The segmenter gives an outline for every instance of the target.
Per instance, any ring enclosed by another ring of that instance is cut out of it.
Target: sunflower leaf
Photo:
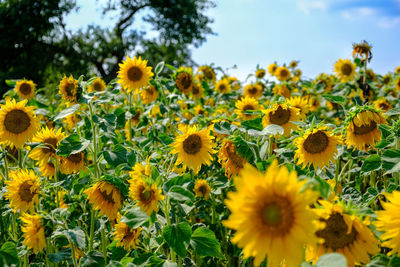
[[[0,265],[3,266],[10,266],[14,264],[17,265],[19,262],[19,260],[16,246],[14,243],[10,242],[6,242],[1,246],[0,251]]]
[[[381,157],[378,155],[374,154],[369,156],[365,159],[361,168],[361,171],[365,173],[377,170],[381,167],[382,162],[381,161]]]
[[[135,206],[125,209],[125,211],[124,215],[121,220],[121,222],[126,223],[129,227],[133,229],[138,227],[144,224],[149,218],[150,217],[139,208],[141,207]]]
[[[65,156],[67,157],[71,154],[75,154],[81,152],[87,148],[87,147],[90,143],[90,141],[83,138],[80,138],[78,134],[73,134],[65,138],[59,143],[57,151],[57,155]]]
[[[80,105],[81,104],[76,104],[72,106],[63,110],[56,115],[53,119],[53,121],[55,121],[66,117],[74,113],[79,109]]]
[[[315,265],[315,267],[329,267],[333,266],[338,267],[347,267],[347,261],[345,257],[341,254],[337,253],[328,253],[321,256]]]
[[[214,232],[207,228],[201,227],[199,227],[193,232],[190,244],[199,256],[210,256],[215,257],[222,258],[223,256],[220,245],[218,241],[215,236]]]
[[[184,257],[186,256],[186,247],[187,247],[189,243],[191,238],[192,232],[190,225],[186,222],[182,222],[178,224],[169,225],[164,228],[162,234],[163,237],[167,243],[179,256]]]

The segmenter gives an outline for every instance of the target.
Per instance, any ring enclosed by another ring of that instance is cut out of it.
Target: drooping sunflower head
[[[106,83],[100,78],[96,78],[88,87],[88,92],[99,92],[104,91],[106,87]]]
[[[259,84],[253,84],[253,83],[245,86],[243,95],[246,97],[251,97],[257,99],[261,97],[263,93],[263,87]]]
[[[93,210],[99,210],[101,215],[106,215],[111,222],[114,222],[121,207],[121,198],[122,200],[121,194],[117,187],[110,183],[106,181],[99,181],[91,187],[83,192],[88,195],[89,204],[90,202],[93,206]]]
[[[228,76],[228,79],[231,85],[232,89],[232,90],[236,91],[240,89],[241,88],[241,84],[239,80],[235,77],[231,76]]]
[[[140,96],[144,104],[148,104],[154,101],[158,98],[158,92],[155,86],[154,85],[150,85],[150,86],[143,88],[142,88],[140,92]]]
[[[285,81],[290,79],[291,75],[291,74],[290,70],[286,69],[288,68],[284,66],[280,67],[278,67],[275,72],[275,75],[279,81]]]
[[[211,188],[208,183],[205,179],[197,179],[195,182],[194,190],[195,194],[195,197],[201,197],[205,199],[206,200],[208,200],[211,190]]]
[[[19,148],[21,147],[34,136],[39,127],[39,123],[33,111],[34,107],[25,106],[27,102],[26,99],[17,103],[15,100],[6,100],[6,104],[0,106],[0,142],[5,142],[11,146]]]
[[[34,97],[36,85],[32,80],[26,80],[24,79],[16,82],[15,91],[18,95],[20,99],[30,99]]]
[[[216,78],[216,75],[213,68],[210,66],[204,65],[199,67],[198,72],[200,72],[207,81],[210,81],[215,82]]]
[[[123,89],[127,90],[128,93],[135,91],[148,85],[151,77],[154,75],[152,71],[152,67],[147,66],[147,60],[142,60],[140,56],[139,58],[134,57],[133,59],[127,56],[126,60],[119,64],[118,79],[119,77],[118,83],[120,83]]]
[[[344,59],[339,59],[334,65],[334,71],[337,77],[343,82],[348,82],[353,80],[355,75],[355,71],[356,67],[354,63],[347,59],[343,60]]]
[[[304,181],[298,182],[296,172],[289,173],[286,167],[279,167],[276,159],[264,175],[247,163],[235,181],[237,192],[228,192],[228,197],[225,202],[231,213],[228,219],[222,224],[237,231],[231,241],[243,249],[244,258],[254,257],[254,263],[257,267],[267,256],[267,266],[279,266],[284,260],[287,266],[299,266],[302,260],[303,250],[303,244],[316,241],[314,234],[317,229],[315,223],[317,216],[309,207],[315,202],[318,195],[309,189],[303,189]]]
[[[268,67],[268,71],[270,75],[275,75],[275,71],[276,71],[278,67],[276,63],[271,63]]]
[[[289,106],[297,108],[299,111],[300,118],[301,120],[305,119],[306,116],[309,111],[309,106],[308,99],[303,97],[297,96],[296,97],[292,97],[286,100],[286,102]]]
[[[200,131],[197,130],[197,126],[196,125],[182,128],[182,134],[180,134],[175,138],[175,142],[170,146],[174,147],[170,153],[177,154],[177,158],[176,165],[183,163],[184,168],[189,168],[193,169],[194,173],[198,173],[200,171],[202,164],[211,164],[212,159],[212,154],[217,152],[213,148],[215,147],[215,143],[213,141],[214,137],[209,134],[209,130],[210,129],[206,128]]]
[[[184,67],[180,67],[173,76],[174,81],[175,79],[176,86],[180,91],[186,95],[190,94],[191,91],[193,86],[194,80],[191,68]]]
[[[60,164],[59,168],[61,173],[66,174],[78,173],[79,171],[84,170],[86,169],[85,162],[85,156],[84,152],[77,152],[79,153],[71,154],[67,157],[61,157],[60,160]]]
[[[157,184],[153,183],[153,184],[148,183],[145,179],[140,179],[134,181],[130,180],[129,195],[133,200],[136,200],[137,206],[139,206],[142,211],[147,213],[149,216],[154,212],[152,211],[158,212],[159,207],[158,206],[158,202],[164,199],[164,197],[162,194],[162,190],[157,187]]]
[[[366,40],[363,41],[359,43],[354,43],[353,46],[353,50],[352,54],[354,58],[360,57],[361,61],[368,61],[368,62],[372,59],[372,55],[371,51],[372,47]]]
[[[245,159],[241,156],[239,154],[234,143],[228,140],[224,140],[224,141],[219,152],[218,161],[225,169],[225,175],[230,179],[234,176],[238,175],[239,173],[243,168],[246,162],[246,159]]]
[[[215,83],[215,89],[220,93],[225,94],[229,93],[231,90],[231,86],[227,78],[224,78]]]
[[[29,249],[32,249],[35,254],[42,251],[46,246],[45,230],[42,221],[41,216],[36,214],[32,215],[25,213],[20,217],[23,224],[21,228],[23,235],[24,239],[22,243]]]
[[[59,143],[66,137],[61,128],[57,130],[45,127],[40,130],[31,141],[40,143],[42,144],[36,147],[30,152],[29,157],[39,162],[39,165],[43,165],[56,156],[56,151]]]
[[[385,98],[381,98],[374,101],[374,107],[378,110],[385,111],[389,111],[392,107],[392,106],[389,101]]]
[[[254,98],[247,96],[234,103],[236,108],[234,112],[238,115],[239,118],[243,120],[248,120],[253,119],[258,115],[253,114],[249,114],[245,112],[254,111],[256,111],[260,109],[258,101]]]
[[[54,177],[55,173],[55,168],[54,164],[50,161],[46,163],[44,163],[39,165],[39,170],[42,176],[52,178],[50,177]]]
[[[294,143],[298,149],[295,152],[295,159],[298,159],[298,164],[304,167],[313,166],[315,170],[317,167],[322,168],[329,166],[329,162],[333,161],[334,157],[337,152],[337,145],[340,144],[340,138],[334,135],[328,131],[326,126],[311,129],[306,132],[301,136],[295,139]]]
[[[10,207],[13,208],[14,212],[20,211],[25,213],[28,209],[32,211],[35,204],[37,205],[39,201],[40,187],[39,183],[39,179],[32,170],[19,170],[15,171],[10,171],[9,176],[10,180],[5,181],[6,185],[7,192],[5,194],[5,198],[10,200]]]
[[[139,244],[139,238],[142,231],[142,228],[140,227],[133,229],[129,227],[126,223],[120,222],[115,225],[114,240],[118,241],[117,242],[117,246],[123,247],[126,251],[130,251],[132,249],[136,249],[136,245]]]
[[[271,124],[275,124],[281,126],[284,130],[284,136],[288,136],[291,132],[291,130],[297,129],[297,125],[292,122],[295,121],[299,121],[300,117],[298,109],[284,104],[275,103],[272,107],[266,110],[263,110],[264,116],[262,122],[264,128]]]
[[[255,74],[256,78],[259,78],[260,79],[264,77],[266,73],[267,72],[263,69],[257,69],[256,73]]]
[[[274,95],[278,95],[282,96],[286,98],[290,98],[291,96],[291,92],[288,87],[287,85],[283,84],[277,84],[273,87],[273,91]]]
[[[204,90],[203,86],[199,83],[198,82],[194,82],[192,86],[192,92],[191,90],[192,95],[191,93],[192,98],[197,99],[199,99],[203,97]]]
[[[59,94],[61,94],[63,99],[66,101],[75,102],[77,99],[78,84],[78,80],[75,80],[71,74],[70,77],[67,78],[65,75],[60,82],[59,87]]]

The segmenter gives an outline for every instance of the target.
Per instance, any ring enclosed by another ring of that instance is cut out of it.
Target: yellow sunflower
[[[150,178],[151,176],[151,172],[150,157],[147,157],[146,162],[146,163],[144,166],[141,162],[137,162],[133,168],[133,170],[128,172],[131,179],[129,183],[133,183],[143,178],[143,176]]]
[[[290,98],[291,96],[291,92],[288,87],[284,84],[277,84],[273,87],[273,91],[274,95],[280,95],[286,98]]]
[[[262,120],[263,127],[267,127],[268,125],[273,124],[281,126],[284,130],[284,136],[289,136],[292,130],[297,129],[297,125],[291,122],[295,121],[299,121],[300,117],[298,109],[285,104],[281,104],[275,103],[271,108],[261,111],[265,114]]]
[[[395,87],[397,91],[400,91],[400,77],[399,77],[395,79]]]
[[[209,131],[208,127],[198,132],[196,125],[187,127],[181,129],[182,133],[175,138],[175,142],[171,145],[173,148],[170,153],[173,154],[177,154],[177,158],[176,165],[183,163],[184,168],[189,168],[193,169],[194,173],[198,173],[200,171],[202,164],[211,164],[212,158],[212,154],[217,152],[213,149],[216,145],[213,142],[214,137],[209,135]]]
[[[154,212],[152,211],[158,212],[158,202],[164,199],[164,197],[162,194],[162,190],[157,187],[157,184],[149,184],[142,179],[138,179],[140,180],[130,181],[129,195],[132,199],[137,201],[137,206],[139,206],[142,211],[147,213],[149,216]]]
[[[196,115],[207,116],[208,116],[208,112],[204,109],[202,105],[197,105],[193,108]]]
[[[42,176],[47,177],[54,177],[55,173],[55,167],[53,163],[49,161],[50,162],[44,163],[39,165],[39,170]]]
[[[24,212],[28,210],[33,211],[34,205],[37,205],[39,201],[40,188],[39,179],[32,170],[16,170],[9,173],[10,180],[5,180],[7,192],[4,194],[5,198],[10,200],[10,206],[13,210],[15,212],[19,211]]]
[[[257,100],[254,98],[246,96],[240,100],[238,100],[235,104],[236,109],[234,111],[238,116],[239,118],[243,120],[248,120],[253,119],[258,115],[248,114],[244,113],[247,111],[253,110],[256,111],[260,108]]]
[[[386,120],[379,112],[374,110],[371,108],[367,108],[350,116],[347,128],[346,144],[349,149],[353,145],[353,149],[357,149],[361,150],[368,151],[370,147],[374,147],[376,143],[381,140],[381,133],[378,128],[378,124],[386,124]]]
[[[119,77],[118,83],[120,83],[123,89],[127,90],[128,93],[137,91],[139,89],[148,85],[150,78],[154,75],[152,71],[152,67],[147,66],[147,60],[142,60],[141,57],[137,58],[136,59],[136,55],[132,60],[128,55],[126,60],[119,64],[118,79]]]
[[[400,66],[396,67],[394,72],[396,73],[394,74],[399,74],[400,72]]]
[[[308,188],[304,189],[305,180],[298,182],[296,171],[289,172],[286,167],[279,167],[276,159],[264,175],[247,163],[235,181],[237,192],[229,192],[225,202],[231,213],[227,221],[222,222],[225,226],[236,230],[235,236],[232,238],[232,242],[242,249],[245,258],[255,257],[254,264],[258,267],[267,256],[267,266],[280,266],[284,261],[287,266],[299,266],[303,257],[303,248],[304,244],[317,241],[314,234],[317,229],[315,222],[318,216],[309,208],[319,196]]]
[[[106,87],[106,83],[100,78],[96,78],[88,87],[88,92],[99,92],[104,91]]]
[[[228,80],[229,79],[224,78],[215,83],[215,89],[220,93],[225,94],[230,93],[231,89],[231,86]]]
[[[389,111],[392,107],[392,106],[387,99],[383,98],[379,99],[378,99],[373,102],[374,106],[377,110],[385,111]]]
[[[306,261],[313,261],[314,264],[319,257],[326,253],[330,253],[334,252],[342,254],[346,257],[348,265],[350,267],[357,265],[364,265],[369,263],[371,255],[375,255],[379,253],[378,242],[372,232],[363,221],[360,220],[357,216],[344,213],[343,205],[339,204],[333,204],[324,200],[319,201],[323,208],[315,210],[320,217],[321,225],[323,228],[317,231],[316,235],[319,239],[319,243],[315,245],[308,245],[306,252]]]
[[[308,99],[303,97],[297,96],[296,97],[292,97],[286,100],[286,102],[289,106],[297,108],[299,111],[299,115],[301,120],[305,119],[306,116],[309,111],[309,106]]]
[[[390,74],[391,73],[384,75],[382,78],[382,83],[385,85],[387,85],[391,82],[392,78]]]
[[[294,60],[290,62],[289,67],[292,68],[296,68],[298,66],[298,62]]]
[[[85,160],[84,162],[85,155],[82,151],[78,153],[69,155],[68,157],[61,157],[60,160],[60,164],[59,168],[61,173],[65,174],[69,174],[76,173],[87,168],[85,166]]]
[[[20,99],[30,99],[34,97],[36,84],[31,80],[26,80],[24,79],[16,82],[15,91],[18,95]]]
[[[261,97],[263,93],[263,87],[259,84],[249,84],[245,86],[243,95],[246,97],[246,96],[251,97],[257,99]]]
[[[256,77],[260,79],[264,77],[266,73],[267,72],[263,69],[257,69],[256,73],[255,74]]]
[[[81,120],[79,116],[76,114],[72,114],[67,116],[63,119],[63,123],[65,124],[65,128],[70,130],[74,128],[76,124],[77,123]]]
[[[140,96],[144,104],[148,104],[154,101],[158,98],[158,92],[155,86],[151,85],[147,87],[142,89],[140,92]]]
[[[136,245],[139,244],[139,238],[142,231],[142,228],[140,227],[133,229],[129,227],[126,223],[120,222],[115,225],[116,232],[115,230],[114,234],[114,238],[117,242],[117,246],[123,247],[126,251],[130,251],[132,249],[136,249]]]
[[[317,96],[309,96],[308,102],[309,102],[310,111],[314,111],[318,110],[318,109],[320,106],[320,102]]]
[[[40,130],[31,141],[40,143],[43,145],[36,147],[29,152],[29,157],[39,162],[39,165],[43,165],[49,161],[49,159],[53,159],[56,155],[56,151],[59,143],[66,137],[61,128],[56,131],[55,129],[50,129],[46,127]]]
[[[219,152],[218,162],[225,168],[225,174],[229,179],[239,174],[239,173],[243,168],[246,162],[246,160],[237,153],[236,147],[232,142],[228,140],[224,140],[224,141]]]
[[[335,155],[337,152],[337,145],[340,144],[340,138],[334,135],[328,131],[326,126],[322,126],[307,131],[304,135],[299,137],[295,139],[294,143],[298,149],[295,152],[295,159],[298,159],[298,164],[302,164],[304,168],[312,165],[316,170],[316,167],[325,168],[323,167],[329,166],[329,162],[333,160]]]
[[[317,77],[313,82],[314,85],[323,85],[324,89],[324,92],[328,92],[332,91],[334,83],[334,80],[332,76],[330,75],[324,74],[326,73],[322,73],[317,76]]]
[[[205,179],[198,179],[195,181],[195,185],[193,190],[195,193],[195,197],[201,197],[205,199],[206,200],[208,200],[211,190],[211,188],[208,183]]]
[[[191,68],[181,67],[179,69],[174,76],[174,79],[177,87],[180,91],[186,95],[188,95],[192,90],[194,80]]]
[[[199,67],[198,72],[202,73],[205,78],[210,81],[214,82],[216,78],[216,75],[212,67],[205,65]]]
[[[343,82],[348,82],[353,80],[355,75],[355,71],[356,67],[354,63],[347,59],[343,60],[344,59],[339,59],[334,65],[334,71],[337,77]]]
[[[231,76],[228,76],[228,79],[231,85],[232,90],[236,91],[240,89],[241,87],[240,81],[235,77]]]
[[[69,78],[68,79],[65,75],[60,82],[59,87],[59,94],[61,94],[63,99],[66,101],[75,102],[76,100],[77,91],[78,87],[78,80],[75,80],[71,74]]]
[[[0,105],[0,142],[4,142],[8,144],[13,147],[19,148],[21,147],[34,136],[39,127],[39,123],[33,111],[34,107],[26,106],[27,101],[26,99],[17,103],[15,100],[6,100],[6,105]]]
[[[121,207],[121,195],[119,191],[115,186],[110,183],[106,181],[99,181],[91,187],[85,190],[84,193],[88,195],[89,203],[93,205],[93,210],[99,210],[101,215],[106,215],[111,223],[117,218],[117,215]]]
[[[21,228],[23,235],[24,239],[22,243],[29,249],[32,249],[35,254],[42,251],[46,246],[46,239],[44,231],[44,227],[40,216],[36,214],[32,215],[25,213],[20,218],[23,224]]]
[[[384,241],[381,246],[386,247],[392,249],[388,253],[389,256],[394,255],[400,256],[400,224],[398,223],[400,219],[400,191],[394,191],[391,193],[384,193],[387,200],[386,202],[381,201],[382,206],[384,210],[376,211],[377,219],[374,223],[378,231],[385,232],[379,238]]]
[[[284,66],[280,67],[278,67],[275,72],[275,75],[279,81],[285,81],[289,79],[290,79],[291,75],[291,72]]]
[[[192,98],[197,99],[199,99],[203,97],[204,90],[202,85],[200,83],[196,82],[194,82],[192,86],[192,92],[191,90],[192,95],[191,93]]]
[[[337,103],[329,101],[326,102],[326,107],[330,110],[334,110],[338,111],[340,109],[340,105]]]
[[[268,67],[268,71],[270,75],[275,75],[275,71],[276,71],[278,67],[276,63],[271,63]]]

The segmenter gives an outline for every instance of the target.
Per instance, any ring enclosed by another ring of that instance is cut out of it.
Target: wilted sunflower
[[[78,87],[78,80],[75,80],[71,74],[68,78],[64,75],[64,76],[60,82],[59,87],[59,94],[61,94],[63,99],[66,101],[75,102],[76,100],[77,91]]]
[[[99,92],[104,91],[106,87],[106,83],[100,78],[96,78],[88,87],[88,92]]]
[[[50,162],[44,163],[39,165],[39,170],[42,176],[47,177],[54,177],[55,173],[55,167],[53,163],[49,161]]]
[[[334,156],[337,152],[337,145],[340,144],[340,138],[334,135],[328,131],[326,126],[322,126],[306,131],[304,135],[299,137],[295,139],[294,143],[298,149],[295,152],[295,159],[298,159],[298,164],[302,164],[304,168],[312,165],[315,170],[317,166],[318,167],[323,168],[329,165],[329,162],[333,160]]]
[[[347,147],[349,148],[353,145],[353,149],[356,149],[368,151],[370,147],[374,147],[376,143],[381,140],[381,133],[378,128],[378,124],[386,124],[386,120],[379,112],[368,106],[364,106],[364,109],[358,111],[358,112],[351,114],[348,121],[346,140]]]
[[[288,87],[284,84],[277,84],[273,87],[273,91],[274,95],[280,95],[286,98],[290,98],[291,96],[291,92]]]
[[[245,258],[255,257],[254,263],[257,267],[267,256],[267,266],[279,266],[283,261],[288,266],[299,266],[303,257],[303,248],[304,244],[317,241],[314,234],[317,229],[314,222],[318,216],[309,208],[316,200],[318,195],[307,188],[303,188],[305,180],[298,182],[296,172],[289,173],[286,167],[279,167],[276,159],[264,175],[247,163],[235,181],[237,192],[228,192],[228,197],[225,202],[231,213],[227,221],[222,222],[225,226],[236,230],[235,236],[232,238],[232,242],[242,249]]]
[[[193,85],[194,81],[192,72],[192,68],[180,67],[173,77],[175,81],[177,87],[180,91],[186,95],[188,95],[192,90]]]
[[[243,95],[246,97],[251,97],[257,99],[261,97],[263,93],[263,87],[259,84],[249,84],[245,86]]]
[[[203,96],[204,91],[203,87],[200,83],[196,82],[194,82],[192,86],[192,92],[191,90],[192,95],[191,93],[192,98],[197,99],[202,98]]]
[[[24,239],[22,243],[29,249],[32,249],[35,254],[42,251],[46,246],[46,240],[44,231],[44,227],[40,216],[36,214],[37,215],[32,215],[25,213],[20,217],[23,224],[21,228],[23,235]]]
[[[275,72],[278,67],[276,63],[271,63],[268,67],[268,71],[270,75],[275,75]]]
[[[308,99],[303,97],[297,96],[296,97],[292,97],[286,100],[286,103],[290,106],[297,108],[299,111],[299,115],[301,120],[305,119],[306,116],[309,111],[309,106]]]
[[[283,66],[282,67],[278,67],[275,71],[275,75],[279,81],[285,81],[291,78],[291,72],[286,68],[288,67]]]
[[[354,80],[356,65],[347,59],[343,60],[344,59],[339,59],[334,65],[334,71],[336,75],[342,82],[346,82]]]
[[[195,181],[195,185],[193,190],[195,193],[195,197],[201,197],[205,199],[206,200],[208,200],[211,190],[211,188],[208,183],[205,179],[198,179]]]
[[[368,62],[372,59],[372,55],[371,50],[372,46],[366,41],[365,40],[360,43],[354,43],[353,46],[353,50],[352,54],[354,58],[360,57],[361,61],[368,61]]]
[[[25,212],[29,210],[33,211],[34,204],[38,205],[40,190],[39,179],[32,170],[18,170],[14,171],[10,171],[9,176],[10,180],[5,180],[7,192],[4,194],[5,198],[10,200],[10,206],[14,212],[20,211],[21,212]]]
[[[379,99],[378,99],[373,102],[374,106],[377,110],[385,111],[389,111],[392,107],[392,106],[388,101],[387,99],[383,98]]]
[[[140,91],[140,96],[144,104],[148,104],[154,101],[158,98],[158,92],[155,86],[151,85],[145,88],[141,88],[143,89]]]
[[[224,140],[224,141],[219,152],[218,162],[225,168],[225,174],[228,178],[232,178],[232,176],[236,176],[243,168],[246,162],[246,160],[237,153],[236,147],[232,142],[228,140]]]
[[[126,251],[130,251],[132,249],[136,249],[136,245],[139,244],[139,237],[142,231],[142,228],[140,227],[133,229],[129,227],[126,223],[120,222],[115,225],[116,232],[115,230],[114,234],[114,238],[117,242],[116,246],[123,247]]]
[[[400,256],[400,224],[398,223],[400,219],[400,191],[394,191],[391,193],[383,193],[387,200],[386,202],[381,201],[382,208],[384,209],[380,211],[376,211],[377,219],[374,223],[378,231],[385,232],[379,238],[384,241],[380,246],[385,247],[392,249],[388,253],[389,256],[394,255]]]
[[[59,144],[61,140],[65,138],[65,134],[63,133],[61,128],[56,131],[55,129],[50,129],[46,127],[42,128],[31,141],[41,143],[42,145],[36,147],[29,152],[29,157],[39,162],[39,165],[43,165],[49,161],[49,159],[53,159],[56,155],[56,151]]]
[[[257,69],[256,73],[255,74],[256,77],[260,79],[264,77],[266,73],[267,72],[263,69]]]
[[[205,65],[199,67],[198,72],[202,73],[205,78],[210,81],[214,82],[216,78],[216,75],[212,67]]]
[[[119,77],[118,83],[121,84],[123,89],[127,90],[128,93],[135,91],[139,89],[148,85],[150,78],[154,75],[152,71],[152,67],[147,66],[147,60],[142,60],[141,57],[137,58],[136,59],[136,55],[132,60],[128,55],[126,60],[119,64],[118,79]]]
[[[228,80],[229,79],[224,78],[215,83],[215,89],[220,93],[225,94],[230,93],[231,89],[231,86]]]
[[[101,215],[106,215],[110,221],[114,221],[117,217],[117,215],[121,207],[121,195],[119,191],[115,186],[110,183],[106,181],[99,181],[91,187],[85,190],[84,193],[88,195],[89,203],[93,205],[93,210],[99,210]]]
[[[157,184],[150,184],[143,180],[145,179],[138,179],[140,180],[131,181],[129,189],[129,195],[132,199],[137,201],[137,206],[139,206],[142,211],[147,213],[150,216],[153,212],[153,211],[157,212],[159,208],[158,207],[158,202],[164,199],[164,197],[162,194],[162,190],[157,187]]]
[[[318,245],[308,245],[306,252],[306,261],[313,261],[314,264],[319,257],[326,253],[330,253],[334,252],[342,254],[346,257],[348,266],[352,267],[356,265],[364,265],[369,263],[371,255],[375,255],[379,253],[378,242],[370,229],[355,215],[351,215],[344,213],[343,206],[340,204],[333,204],[322,199],[320,202],[323,208],[315,210],[320,217],[321,225],[323,229],[317,231],[316,234],[320,241]]]
[[[16,82],[15,91],[18,95],[20,99],[30,99],[34,97],[36,84],[31,80],[26,80],[24,79]]]
[[[0,105],[0,142],[4,142],[12,146],[19,148],[23,146],[27,141],[31,139],[39,128],[39,124],[37,119],[33,111],[34,107],[26,106],[27,101],[26,99],[17,103],[14,99],[12,100],[6,100],[6,105]]]
[[[258,115],[251,114],[247,114],[244,112],[252,110],[256,111],[259,110],[259,106],[258,101],[254,98],[246,96],[240,100],[238,100],[235,104],[236,109],[234,111],[238,116],[239,118],[243,120],[248,120],[253,119]]]
[[[284,130],[284,136],[289,136],[293,128],[293,130],[297,129],[297,125],[291,122],[295,121],[299,121],[300,117],[298,109],[285,104],[281,104],[275,103],[271,108],[261,111],[265,114],[262,120],[263,126],[264,128],[271,124],[275,124],[281,126]]]
[[[82,152],[77,152],[79,153],[72,154],[67,157],[61,157],[60,160],[60,164],[59,168],[61,173],[65,174],[69,174],[76,173],[82,170],[85,170],[85,160],[84,162],[85,154]]]
[[[177,158],[176,165],[183,163],[184,168],[189,168],[193,169],[194,173],[199,173],[202,164],[211,164],[212,158],[212,154],[217,152],[213,149],[216,145],[213,142],[214,137],[209,135],[209,130],[210,129],[206,128],[200,131],[197,130],[197,126],[189,126],[181,129],[182,133],[175,138],[175,142],[171,145],[173,148],[170,153],[173,154],[177,154]]]

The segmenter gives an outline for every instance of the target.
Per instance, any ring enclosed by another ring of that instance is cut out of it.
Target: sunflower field
[[[353,45],[353,57],[335,61],[332,74],[322,73],[312,80],[303,77],[297,61],[270,64],[266,69],[257,66],[244,82],[229,75],[229,71],[212,65],[205,65],[195,68],[173,66],[162,62],[153,67],[140,57],[125,57],[114,80],[108,83],[97,77],[65,75],[54,92],[43,90],[31,80],[7,80],[12,89],[7,92],[0,106],[0,266],[242,266],[319,266],[400,266],[400,67],[383,76],[367,67],[372,59],[371,47],[366,41]]]

